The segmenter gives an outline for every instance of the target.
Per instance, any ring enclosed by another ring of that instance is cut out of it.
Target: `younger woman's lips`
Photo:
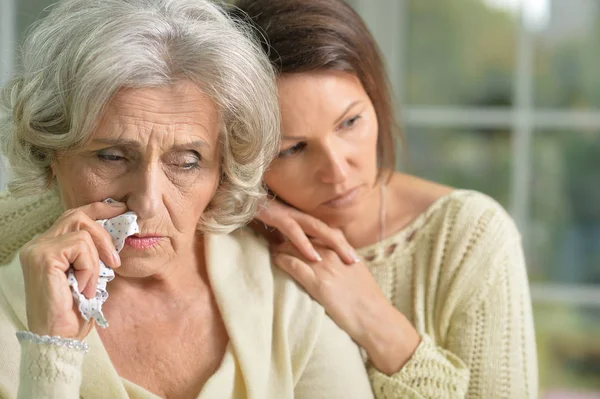
[[[125,244],[135,249],[142,250],[154,247],[159,243],[162,237],[158,236],[145,236],[141,237],[133,235],[135,236],[130,236],[125,239]]]
[[[360,186],[346,192],[341,195],[330,200],[322,204],[325,206],[333,208],[338,208],[347,206],[353,203],[358,196],[360,192]]]

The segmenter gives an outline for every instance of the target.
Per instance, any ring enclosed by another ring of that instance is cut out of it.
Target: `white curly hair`
[[[219,107],[222,124],[220,136],[222,177],[218,190],[203,216],[200,228],[205,231],[227,233],[249,221],[254,215],[258,200],[265,194],[261,176],[278,149],[280,123],[274,72],[250,28],[234,21],[222,6],[203,0],[65,0],[58,3],[47,16],[34,26],[25,41],[19,70],[2,92],[0,131],[3,151],[12,166],[13,177],[8,188],[14,196],[42,193],[52,185],[51,165],[60,152],[84,146],[93,132],[106,106],[117,91],[123,88],[159,87],[171,84],[178,80],[188,80],[197,84]]]

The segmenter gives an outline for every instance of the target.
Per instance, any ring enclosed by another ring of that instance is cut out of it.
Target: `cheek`
[[[289,162],[275,161],[264,175],[263,178],[265,183],[272,192],[279,196],[285,197],[290,195],[298,185],[298,181],[297,177],[301,178],[303,176],[294,176],[293,170]]]
[[[76,208],[96,201],[100,201],[106,198],[110,193],[109,187],[110,181],[103,178],[94,173],[92,169],[85,163],[78,160],[74,157],[67,157],[58,161],[52,166],[52,170],[56,178],[63,205],[65,209]]]
[[[306,210],[311,208],[314,204],[315,181],[312,179],[311,166],[299,159],[287,159],[284,161],[276,162],[264,175],[264,181],[270,190],[277,196],[287,203],[300,210]]]
[[[219,183],[219,171],[217,170],[199,176],[197,180],[186,185],[177,186],[173,185],[172,187],[176,193],[173,193],[173,200],[177,202],[176,206],[171,208],[178,213],[177,224],[182,225],[196,225],[217,191]]]
[[[378,130],[378,125],[375,117],[373,115],[373,122],[365,129],[365,133],[361,141],[360,146],[360,150],[359,163],[364,171],[369,171],[377,167],[377,152]]]

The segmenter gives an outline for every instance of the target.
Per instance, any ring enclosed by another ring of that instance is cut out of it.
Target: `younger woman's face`
[[[357,76],[344,72],[328,70],[285,75],[279,78],[278,84],[282,123],[283,139],[279,155],[265,175],[266,184],[278,197],[299,210],[312,215],[337,228],[346,224],[368,203],[367,199],[372,193],[377,174],[377,149],[378,123],[373,105]]]

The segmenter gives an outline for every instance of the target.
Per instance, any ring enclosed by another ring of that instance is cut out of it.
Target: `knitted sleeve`
[[[41,196],[21,198],[15,198],[6,193],[0,193],[0,266],[9,263],[19,249],[36,235],[41,233],[49,228],[62,212],[59,195],[53,190]]]
[[[438,347],[428,335],[424,334],[421,342],[411,358],[398,373],[388,376],[380,372],[371,365],[367,368],[376,399],[406,398],[411,399],[434,398],[464,398],[468,388],[469,380],[469,370],[463,361],[457,356],[442,347]]]
[[[24,340],[21,344],[21,353],[18,398],[75,399],[79,398],[79,392],[82,379],[82,367],[84,352],[63,346],[39,344]]]
[[[376,398],[537,398],[537,365],[532,312],[525,265],[519,234],[511,219],[498,204],[480,195],[448,211],[448,216],[436,228],[440,235],[432,235],[427,256],[429,267],[423,267],[416,277],[427,289],[421,298],[415,298],[416,305],[423,309],[426,321],[416,326],[423,339],[414,355],[398,373],[388,376],[372,368],[369,372]]]

